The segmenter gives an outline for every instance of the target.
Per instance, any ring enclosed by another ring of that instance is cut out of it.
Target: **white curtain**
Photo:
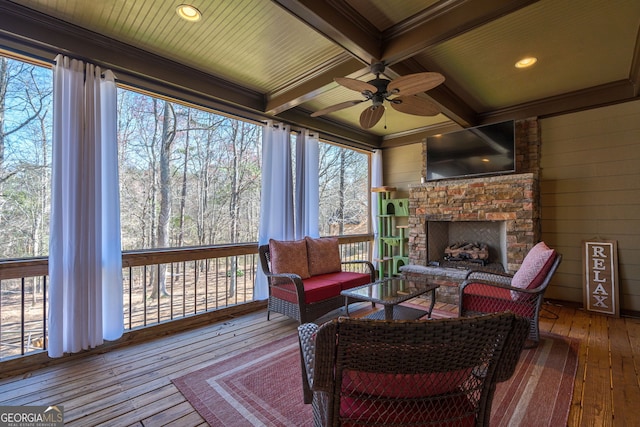
[[[263,131],[262,150],[263,154],[262,165],[262,183],[260,220],[258,241],[259,245],[267,244],[270,238],[281,240],[291,240],[295,238],[294,226],[293,182],[291,154],[290,126],[268,122]],[[260,268],[256,279],[254,300],[268,299],[268,288],[266,278]]]
[[[52,189],[49,256],[50,291],[49,302],[49,357],[60,357],[66,352],[76,352],[100,345],[105,340],[119,339],[124,331],[123,315],[122,274],[117,157],[116,87],[113,73],[109,70],[101,71],[99,67],[59,55],[54,66],[54,92],[52,174]]]
[[[383,186],[382,150],[375,150],[372,155],[371,160],[371,188],[379,187]],[[375,259],[379,257],[378,250],[379,250],[378,243],[379,232],[378,227],[378,216],[379,212],[377,200],[377,193],[371,193],[371,212],[372,218],[371,223],[374,236],[373,257]]]
[[[308,130],[304,130],[296,136],[296,186],[295,209],[295,239],[301,239],[305,236],[315,237],[319,237],[319,149],[318,138],[316,134],[311,134]]]

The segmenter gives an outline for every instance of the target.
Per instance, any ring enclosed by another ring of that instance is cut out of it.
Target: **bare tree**
[[[249,154],[255,152],[256,139],[255,128],[245,122],[235,121],[230,122],[230,131],[228,152],[230,153],[229,165],[230,189],[229,202],[228,206],[229,212],[229,235],[231,243],[237,243],[240,239],[241,212],[243,208],[242,197],[251,188],[256,186],[256,176],[251,173],[250,162],[248,159]],[[235,295],[237,277],[239,273],[238,261],[237,257],[231,257],[229,295]]]
[[[42,113],[42,109],[48,104],[48,95],[52,90],[42,91],[37,84],[38,79],[36,75],[38,71],[37,67],[18,61],[11,61],[7,58],[0,56],[0,182],[6,181],[13,173],[6,176],[4,169],[6,142],[8,136],[21,130],[30,124]],[[8,113],[15,121],[8,127],[7,118]],[[11,111],[7,111],[9,98],[11,99]],[[12,85],[13,81],[18,84]],[[12,86],[16,89],[11,90]]]
[[[165,247],[189,245],[201,245],[255,240],[257,233],[260,173],[259,152],[261,126],[181,105],[138,99],[144,95],[122,96],[122,113],[120,150],[130,150],[130,154],[121,153],[122,204],[130,209],[122,219],[123,230],[137,235],[144,231],[150,233],[152,240],[126,237],[127,247],[138,249],[141,242],[153,242],[148,247]]]
[[[179,226],[177,247],[182,247],[184,240],[184,232],[185,210],[187,191],[188,169],[188,164],[190,140],[189,141],[191,118],[191,109],[188,109],[187,114],[187,119],[186,138],[183,153],[183,159],[182,182],[180,198],[179,217]]]
[[[319,183],[320,187],[320,231],[322,235],[344,234],[349,230],[364,228],[361,232],[366,232],[368,197],[368,177],[367,156],[356,151],[327,144],[321,144],[320,157]]]
[[[43,256],[49,251],[45,242],[48,237],[48,213],[50,189],[50,151],[51,119],[50,112],[52,87],[51,70],[4,57],[0,57],[0,240],[3,244],[0,250],[0,258]],[[30,292],[32,305],[38,304],[38,298],[42,296],[42,277],[33,277],[26,281],[26,290]]]
[[[156,208],[158,196],[158,151],[161,129],[158,113],[157,101],[145,95],[130,91],[120,90],[118,96],[118,136],[120,155],[120,175],[121,205],[126,215],[121,215],[121,220],[123,235],[123,248],[128,249],[139,249],[156,247],[157,223],[157,212]]]
[[[0,257],[11,257],[40,256],[47,253],[48,246],[43,242],[47,237],[49,195],[50,191],[49,169],[51,122],[50,110],[52,87],[50,70],[0,56],[0,237],[3,243],[0,253]]]
[[[172,148],[176,134],[176,118],[175,111],[172,104],[168,101],[164,101],[161,137],[160,142],[160,157],[159,168],[160,172],[159,189],[160,196],[157,229],[157,242],[156,247],[161,248],[169,247],[169,226],[171,207],[171,174],[170,172]],[[169,295],[166,286],[166,266],[160,265],[158,268],[158,276],[154,283],[151,298],[156,298]]]

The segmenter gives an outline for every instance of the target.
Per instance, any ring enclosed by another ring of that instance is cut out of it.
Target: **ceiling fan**
[[[384,71],[385,65],[381,62],[371,64],[371,71],[377,78],[366,82],[350,78],[340,77],[333,78],[337,83],[346,88],[360,92],[366,98],[361,100],[346,101],[312,113],[312,118],[336,111],[367,101],[371,100],[372,104],[363,111],[360,116],[360,124],[362,128],[368,129],[374,126],[381,118],[385,112],[384,101],[388,101],[392,108],[403,113],[421,116],[432,116],[438,114],[440,110],[437,105],[426,99],[415,96],[417,94],[431,89],[443,83],[445,79],[442,74],[435,72],[427,72],[405,75],[393,80],[379,77]]]

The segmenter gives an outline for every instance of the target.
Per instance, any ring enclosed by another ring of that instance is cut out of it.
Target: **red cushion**
[[[429,424],[447,427],[459,426],[463,427],[476,425],[474,407],[464,395],[454,394],[450,396],[445,395],[441,398],[429,401],[411,400],[367,400],[365,396],[342,396],[340,403],[341,426],[360,426],[378,423],[385,425],[424,425],[427,419]]]
[[[463,302],[463,306],[465,310],[483,313],[495,313],[509,310],[514,313],[525,317],[532,318],[535,311],[534,305],[527,301],[527,295],[522,299],[518,299],[514,301],[511,297],[511,291],[507,289],[480,283],[470,283],[464,287]]]
[[[342,391],[348,394],[354,392],[386,397],[399,398],[415,398],[447,393],[453,391],[467,379],[471,372],[471,368],[448,372],[440,372],[416,374],[382,373],[365,372],[349,370],[343,370]]]
[[[472,367],[451,372],[442,372],[411,374],[366,372],[353,370],[343,370],[340,409],[342,425],[391,424],[396,425],[423,425],[425,420],[440,426],[475,426],[475,409],[466,396],[462,387],[471,375]]]
[[[371,283],[371,278],[370,274],[364,273],[349,272],[343,271],[344,272],[333,273],[317,276],[320,279],[330,280],[339,282],[342,290],[351,289],[351,288]]]
[[[366,284],[371,282],[371,278],[369,274],[349,272],[338,272],[315,276],[302,280],[305,293],[305,303],[312,303],[321,301],[339,296],[342,290]],[[271,291],[273,296],[292,303],[298,303],[294,284],[289,283],[272,287]]]
[[[313,303],[336,297],[336,296],[340,295],[341,289],[340,283],[335,280],[329,279],[322,279],[320,275],[303,280],[303,285],[305,292],[305,303]],[[292,303],[296,303],[298,302],[295,290],[295,286],[292,284],[286,284],[272,287],[272,295],[276,297]]]

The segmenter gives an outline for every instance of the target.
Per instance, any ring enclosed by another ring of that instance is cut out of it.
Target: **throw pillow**
[[[269,243],[269,249],[271,261],[271,271],[275,274],[289,273],[299,275],[302,279],[306,279],[310,277],[307,260],[307,248],[305,240],[289,241],[278,241],[270,238]]]
[[[515,274],[512,279],[511,285],[523,289],[532,289],[540,286],[548,273],[554,261],[556,253],[554,249],[550,249],[544,242],[538,242],[529,252],[524,259],[520,268]],[[516,300],[526,298],[525,294],[515,291],[511,291],[512,300]]]
[[[341,262],[338,242],[338,238],[312,238],[307,236],[305,239],[307,247],[309,274],[313,276],[341,271]]]

